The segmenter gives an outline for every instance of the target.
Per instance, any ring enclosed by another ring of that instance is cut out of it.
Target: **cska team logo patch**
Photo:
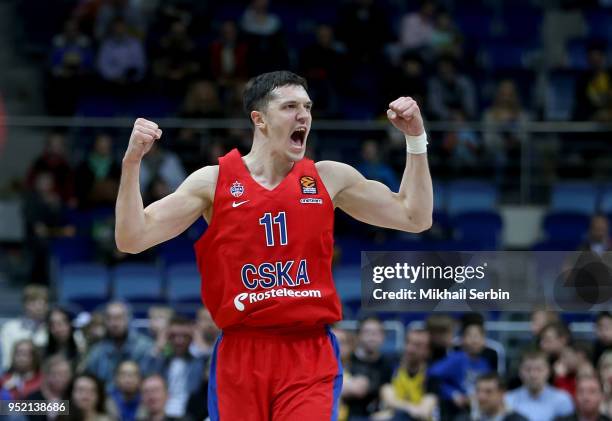
[[[300,183],[303,194],[317,194],[317,190],[316,181],[314,177],[308,176],[302,176],[300,179]]]
[[[240,182],[236,181],[231,185],[230,190],[231,195],[237,198],[243,195],[244,191],[244,187]]]

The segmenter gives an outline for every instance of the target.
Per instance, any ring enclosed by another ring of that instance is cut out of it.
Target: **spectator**
[[[451,118],[453,110],[461,110],[469,121],[476,117],[476,92],[472,81],[465,75],[459,73],[454,59],[448,56],[443,56],[438,61],[436,75],[429,80],[428,89],[428,99],[427,103],[430,108],[431,115],[433,119],[448,120]]]
[[[79,339],[84,345],[84,354],[86,355],[94,345],[104,339],[106,336],[105,315],[101,312],[95,312],[90,315],[87,313],[81,313],[75,320],[75,327],[80,329],[75,333],[81,338]]]
[[[595,375],[595,371],[590,361],[588,350],[579,346],[566,346],[561,352],[559,358],[553,366],[553,386],[559,389],[568,392],[574,400],[576,396],[576,384],[579,377],[587,375],[591,376]]]
[[[166,183],[169,187],[171,191],[175,191],[177,187],[181,184],[186,177],[186,175],[179,158],[175,153],[168,150],[159,145],[156,141],[147,154],[143,157],[140,174],[140,181],[143,188],[149,185],[153,179],[158,178]]]
[[[134,421],[137,417],[143,413],[144,409],[141,405],[140,387],[141,385],[141,374],[137,361],[127,360],[120,363],[117,367],[115,375],[115,383],[109,395],[117,409],[118,417],[121,421]]]
[[[147,314],[149,322],[149,335],[153,340],[155,344],[155,353],[163,353],[166,351],[167,343],[167,330],[170,321],[174,315],[174,310],[168,306],[157,305],[149,307]]]
[[[3,360],[2,363],[3,370],[7,370],[10,365],[14,346],[19,341],[23,339],[31,339],[36,347],[42,348],[47,345],[48,337],[47,327],[45,323],[48,310],[48,288],[40,285],[27,285],[23,291],[23,301],[24,313],[21,317],[9,320],[3,324],[0,334]]]
[[[602,214],[597,214],[592,217],[590,223],[589,231],[587,235],[587,239],[585,241],[579,248],[580,251],[590,251],[601,257],[603,253],[612,250],[612,243],[609,232],[609,222],[607,216]]]
[[[378,143],[374,140],[366,140],[362,145],[362,149],[361,153],[362,161],[356,168],[359,172],[365,176],[366,178],[379,181],[388,186],[394,192],[399,190],[399,181],[396,175],[388,165],[382,162],[381,152],[378,147]]]
[[[146,415],[138,419],[138,421],[179,421],[182,419],[168,416],[165,411],[168,395],[167,386],[163,377],[158,374],[154,374],[147,377],[142,381],[141,390],[142,401],[145,408]]]
[[[193,339],[189,349],[191,354],[196,357],[203,357],[208,358],[212,353],[216,340],[220,333],[220,329],[215,324],[208,309],[204,307],[198,309],[196,317],[196,326],[195,326]]]
[[[603,413],[612,419],[612,351],[607,351],[602,354],[599,360],[597,367],[598,369],[597,373],[602,383],[604,396],[602,406]]]
[[[561,322],[555,322],[544,326],[538,338],[538,344],[540,349],[547,355],[549,362],[552,368],[559,358],[564,348],[570,345],[571,341],[571,333],[565,324]]]
[[[607,68],[605,46],[603,45],[594,44],[589,47],[588,56],[588,62],[589,68],[576,84],[576,91],[575,118],[579,120],[609,120],[609,110],[612,105],[612,76]]]
[[[75,367],[80,360],[81,354],[83,347],[78,345],[73,330],[69,313],[64,309],[57,307],[49,312],[47,324],[49,332],[48,342],[45,351],[45,358],[53,355],[60,354],[65,357],[68,361],[72,361]]]
[[[8,371],[0,379],[0,388],[7,390],[10,393],[11,399],[22,399],[38,390],[41,385],[42,377],[40,369],[40,358],[37,350],[31,339],[22,339],[15,342],[11,356],[12,360]]]
[[[72,380],[73,373],[70,361],[61,355],[54,355],[44,361],[42,368],[42,378],[41,385],[39,390],[28,395],[25,399],[30,400],[43,400],[49,403],[60,401],[68,398],[67,393]],[[49,421],[57,418],[57,413],[50,412],[46,415],[30,415],[27,421]]]
[[[142,369],[150,364],[151,352],[153,345],[152,341],[145,336],[129,329],[131,316],[127,305],[121,302],[112,302],[107,304],[105,311],[106,338],[100,341],[93,346],[85,360],[85,370],[93,374],[110,387],[116,369],[119,363],[127,359],[137,361]]]
[[[51,65],[48,84],[48,103],[49,111],[55,115],[73,115],[80,95],[85,87],[87,79],[93,69],[94,55],[90,40],[86,35],[80,32],[78,22],[74,19],[70,19],[65,23],[63,33],[56,35],[52,40]]]
[[[177,96],[182,95],[191,79],[199,72],[200,65],[196,59],[196,46],[193,40],[189,37],[187,25],[183,22],[178,20],[171,24],[169,32],[162,37],[158,50],[154,56],[156,57],[153,63],[153,73],[167,89],[166,90],[170,95]]]
[[[225,117],[220,101],[216,85],[212,81],[201,80],[196,82],[189,88],[181,111],[180,116],[186,118],[212,119]]]
[[[442,401],[441,406],[442,416],[452,417],[468,410],[471,401],[475,396],[475,380],[478,375],[491,372],[492,368],[486,358],[481,355],[485,346],[485,334],[483,325],[479,323],[472,323],[463,325],[462,338],[462,349],[450,353],[443,359],[431,365],[428,374],[439,390],[439,395]]]
[[[480,139],[474,131],[461,126],[458,130],[455,130],[444,133],[442,145],[442,155],[444,159],[455,172],[463,176],[468,172],[474,171],[478,165],[482,148]],[[459,109],[451,111],[451,121],[460,125],[466,121],[464,112]]]
[[[380,65],[385,44],[393,40],[393,36],[390,29],[388,16],[380,3],[373,0],[353,0],[346,3],[339,12],[338,22],[336,26],[338,39],[346,45],[351,64],[370,63]]]
[[[207,361],[206,367],[201,373],[201,380],[199,388],[191,394],[188,401],[186,410],[187,414],[184,418],[191,420],[205,420],[208,416],[208,384],[211,361],[209,358]]]
[[[168,327],[168,341],[171,349],[167,355],[159,355],[152,363],[152,368],[148,371],[162,374],[167,384],[167,392],[166,415],[179,418],[184,416],[186,412],[186,406],[190,395],[197,390],[201,382],[201,374],[205,367],[205,359],[193,357],[188,351],[193,337],[193,322],[181,316],[174,316]]]
[[[74,378],[71,389],[70,396],[70,414],[58,417],[58,421],[115,421],[115,418],[108,414],[106,407],[106,396],[103,384],[99,379],[90,374],[80,374]]]
[[[506,404],[530,421],[550,421],[559,416],[570,415],[574,408],[570,395],[566,392],[550,386],[547,382],[550,372],[550,367],[546,354],[540,351],[529,351],[522,356],[519,374],[524,386],[506,393]]]
[[[495,162],[499,165],[507,165],[512,162],[519,163],[521,142],[525,140],[524,135],[520,130],[521,126],[528,122],[529,116],[522,106],[520,102],[516,86],[512,80],[507,79],[500,82],[497,89],[493,104],[484,112],[483,123],[488,126],[484,136],[485,146],[489,155],[495,158]]]
[[[273,70],[287,67],[288,63],[288,53],[284,37],[281,31],[281,22],[277,15],[268,12],[269,0],[252,0],[250,4],[246,9],[241,19],[240,26],[246,36],[247,46],[247,66],[249,70],[249,75],[254,75]]]
[[[504,402],[504,397],[505,387],[503,379],[496,373],[492,372],[487,374],[480,375],[476,380],[476,399],[478,407],[473,410],[471,415],[463,414],[455,418],[455,421],[527,421],[527,419],[519,414],[507,408]]]
[[[27,178],[28,187],[32,190],[35,186],[35,181],[40,174],[47,174],[51,176],[53,183],[53,190],[61,199],[66,205],[73,198],[74,190],[74,174],[68,159],[66,152],[65,138],[63,134],[58,132],[51,132],[48,136],[46,144],[42,153],[34,162],[30,168]]]
[[[374,317],[368,317],[360,322],[357,345],[350,359],[350,370],[352,375],[360,375],[364,376],[369,380],[367,394],[362,397],[344,397],[349,409],[349,420],[354,418],[370,416],[378,410],[379,402],[379,391],[381,386],[391,381],[392,373],[392,363],[383,355],[381,351],[385,336],[384,329],[381,321]]]
[[[602,386],[598,378],[593,376],[585,376],[578,379],[576,387],[576,398],[575,402],[576,406],[575,410],[573,414],[565,417],[557,417],[554,421],[610,421],[609,417],[601,413],[601,406],[603,402],[603,393]]]
[[[420,106],[423,112],[427,109],[427,78],[424,71],[424,63],[421,55],[414,52],[405,52],[402,56],[398,67],[388,79],[388,83],[385,90],[386,94],[386,99],[392,99],[397,92],[401,92],[405,95],[412,97]]]
[[[424,0],[421,5],[418,11],[410,13],[404,16],[401,21],[399,30],[400,34],[400,44],[403,50],[411,50],[428,48],[431,45],[435,31],[434,24],[436,17],[436,5],[434,1]]]
[[[49,243],[53,238],[68,237],[75,235],[75,228],[65,221],[65,206],[57,193],[51,174],[40,172],[33,181],[33,187],[32,191],[27,192],[24,200],[23,209],[25,222],[27,247],[31,258],[31,266],[30,281],[34,283],[47,284],[49,280]]]
[[[127,31],[134,36],[141,38],[144,34],[146,28],[142,13],[139,6],[145,2],[140,2],[133,0],[103,0],[96,14],[95,25],[95,35],[97,40],[102,40],[109,32],[113,30],[113,25],[118,19],[122,19],[125,23]]]
[[[434,313],[427,318],[426,323],[426,330],[430,333],[431,353],[430,363],[432,364],[444,358],[452,351],[453,343],[454,328],[455,322],[449,315],[437,313]]]
[[[593,360],[594,364],[597,364],[604,353],[608,351],[612,351],[612,313],[608,311],[602,311],[597,316],[595,322],[595,328],[596,338],[593,353]]]
[[[98,206],[110,206],[114,203],[118,189],[119,179],[121,169],[119,163],[115,160],[112,150],[112,139],[108,134],[101,133],[96,136],[92,149],[81,163],[76,170],[76,193],[79,204],[81,208],[88,208]]]
[[[535,310],[531,313],[530,320],[530,326],[531,332],[534,337],[539,337],[543,328],[547,325],[554,322],[560,322],[559,314],[557,312],[544,308],[540,308]]]
[[[338,421],[347,421],[349,418],[349,408],[346,401],[352,399],[362,399],[367,395],[369,388],[369,380],[365,375],[359,374],[353,375],[351,365],[351,357],[355,348],[355,338],[352,332],[336,326],[332,329],[338,341],[339,349],[343,370],[343,379],[338,412]]]
[[[393,410],[394,414],[392,420],[395,421],[416,419],[421,420],[428,420],[433,418],[436,408],[438,398],[429,390],[427,382],[427,362],[430,355],[430,346],[429,333],[422,329],[412,329],[406,334],[404,353],[399,366],[390,384],[385,384],[381,390],[381,398],[384,406]]]
[[[103,79],[111,84],[111,88],[119,88],[123,90],[142,80],[146,70],[146,60],[143,46],[141,41],[133,36],[129,35],[125,21],[121,18],[117,18],[112,24],[110,34],[102,40],[98,55],[98,70]],[[121,93],[118,89],[116,92]]]
[[[234,21],[229,20],[222,23],[219,33],[219,37],[211,43],[209,52],[210,70],[213,79],[221,86],[226,87],[234,86],[240,80],[245,80],[248,76],[247,59],[248,49],[247,43],[239,38],[238,27]]]
[[[334,115],[338,113],[338,108],[336,92],[345,89],[343,77],[346,71],[346,60],[345,47],[335,39],[333,27],[324,24],[317,26],[315,43],[303,49],[300,55],[300,62],[301,74],[308,79],[309,87],[309,94],[317,105],[314,111],[324,116]]]
[[[429,44],[432,49],[434,54],[438,56],[447,54],[457,59],[461,58],[462,52],[460,44],[460,34],[455,26],[451,16],[448,12],[441,12],[436,16],[434,28],[430,38]]]

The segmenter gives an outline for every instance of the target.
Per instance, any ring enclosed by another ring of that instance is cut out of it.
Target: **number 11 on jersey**
[[[286,220],[285,211],[279,212],[273,219],[271,213],[265,213],[263,217],[259,219],[259,224],[265,227],[266,244],[270,247],[275,245],[273,225],[278,225],[279,229],[280,243],[281,246],[287,245],[287,235]]]

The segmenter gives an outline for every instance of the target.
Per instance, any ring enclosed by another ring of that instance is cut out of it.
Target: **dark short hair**
[[[246,114],[249,115],[251,111],[256,110],[260,111],[265,109],[271,99],[271,93],[275,88],[291,85],[301,86],[307,91],[307,83],[305,79],[292,72],[283,70],[265,73],[259,75],[249,80],[245,88],[243,96],[243,103]]]
[[[498,373],[494,372],[490,372],[488,373],[482,374],[477,377],[476,382],[477,384],[481,382],[488,381],[494,381],[496,384],[499,390],[506,390],[506,385],[504,380]]]
[[[537,349],[530,349],[526,351],[521,355],[520,363],[521,365],[527,361],[528,360],[534,360],[539,359],[544,361],[547,365],[548,366],[550,366],[547,355],[544,352]]]
[[[175,314],[170,320],[169,322],[169,326],[171,325],[188,326],[193,324],[192,320],[184,316],[179,314]]]
[[[384,329],[383,323],[382,321],[377,315],[373,314],[367,314],[360,318],[358,322],[358,326],[357,330],[360,331],[366,323],[371,321],[376,323],[380,325]]]

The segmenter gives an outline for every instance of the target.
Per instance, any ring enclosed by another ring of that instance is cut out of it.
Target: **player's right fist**
[[[139,117],[135,122],[130,138],[127,150],[124,157],[124,161],[139,163],[144,155],[150,150],[155,140],[161,138],[162,132],[156,123]]]

